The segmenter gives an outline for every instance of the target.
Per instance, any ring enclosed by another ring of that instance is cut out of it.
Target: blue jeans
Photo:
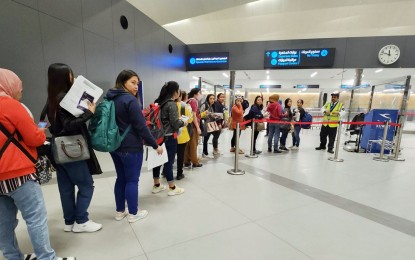
[[[56,168],[57,172],[57,178],[63,212],[64,216],[65,224],[68,225],[74,224],[75,220],[79,224],[85,223],[89,220],[87,211],[88,209],[94,192],[93,179],[91,175],[86,160],[62,164],[58,164]],[[75,185],[79,189],[75,197]]]
[[[137,214],[138,210],[138,190],[139,180],[143,159],[143,151],[138,152],[114,152],[110,153],[114,163],[117,175],[117,178],[115,184],[114,191],[116,207],[116,212],[125,212],[125,201],[127,201],[128,208],[129,214]]]
[[[23,259],[23,255],[19,248],[15,232],[18,222],[16,217],[18,209],[20,210],[23,218],[25,220],[30,238],[36,255],[38,259],[43,259],[52,260],[56,259],[55,251],[51,248],[47,223],[47,214],[44,199],[39,184],[33,181],[28,181],[16,190],[5,195],[0,195],[0,249],[7,260],[19,260]]]
[[[173,167],[175,156],[177,152],[177,139],[176,139],[172,137],[167,137],[166,136],[164,144],[165,143],[168,156],[168,162],[165,163],[163,167],[163,171],[165,175],[168,182],[172,182],[173,180]],[[160,178],[160,170],[161,166],[153,168],[153,179],[156,179]]]
[[[292,133],[293,145],[294,146],[295,146],[299,147],[300,141],[300,136],[301,126],[299,125],[294,125],[294,132]]]
[[[274,150],[278,150],[278,143],[280,135],[280,125],[278,124],[270,123],[268,127],[269,128],[268,141],[268,149],[271,150],[272,148],[272,141],[274,138]]]

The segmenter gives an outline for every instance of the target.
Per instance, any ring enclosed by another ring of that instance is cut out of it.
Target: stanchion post
[[[402,133],[403,129],[402,126],[398,126],[397,136],[394,149],[394,155],[392,155],[388,157],[390,160],[399,161],[405,161],[405,159],[399,157],[400,152],[400,148]]]
[[[252,158],[257,158],[258,156],[259,155],[255,154],[253,148],[254,150],[254,138],[255,124],[254,119],[252,119],[251,130],[251,142],[250,153],[245,155],[245,157]]]
[[[241,123],[237,122],[236,127],[236,140],[235,144],[236,146],[235,152],[234,169],[231,169],[227,171],[228,174],[237,175],[241,175],[245,174],[245,171],[241,170],[238,169],[238,165],[239,149],[239,138],[240,128],[240,124]]]
[[[373,160],[385,162],[388,162],[389,160],[389,159],[384,157],[384,148],[387,137],[387,133],[389,128],[390,119],[385,122],[385,126],[383,135],[383,139],[381,143],[381,145],[380,156],[373,157]]]
[[[337,130],[336,141],[336,145],[335,150],[334,157],[332,157],[328,158],[328,160],[336,162],[341,162],[345,161],[342,159],[338,159],[338,155],[340,144],[340,140],[342,125],[342,121],[339,121],[339,124]]]

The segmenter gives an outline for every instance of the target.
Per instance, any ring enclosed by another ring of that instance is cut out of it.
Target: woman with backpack
[[[177,133],[180,127],[187,126],[187,121],[180,120],[178,109],[176,104],[174,101],[180,96],[179,84],[174,81],[170,81],[163,85],[158,98],[154,101],[160,105],[161,121],[163,125],[164,135],[164,144],[165,144],[168,156],[168,161],[163,166],[164,171],[169,187],[168,196],[180,195],[184,193],[184,189],[175,185],[173,177],[173,166],[177,149]],[[153,179],[154,183],[152,193],[158,193],[166,189],[166,186],[160,184],[160,172],[161,166],[153,168]]]
[[[86,123],[94,114],[96,105],[88,101],[87,103],[88,109],[86,109],[82,115],[76,117],[64,109],[59,104],[72,86],[74,78],[72,70],[68,65],[60,63],[50,64],[48,71],[48,103],[47,114],[50,124],[49,130],[52,134],[53,138],[57,137],[66,136],[82,135],[87,143],[90,155],[90,159],[58,164],[56,164],[57,178],[58,185],[65,222],[64,231],[77,233],[82,232],[95,232],[101,229],[102,225],[95,222],[89,219],[88,209],[94,192],[93,179],[91,175],[100,174],[102,173],[100,166],[93,150],[90,144],[90,137],[87,128]],[[75,196],[75,185],[79,189]],[[52,143],[52,146],[57,144]]]
[[[121,134],[124,134],[128,127],[131,126],[124,138],[119,148],[110,153],[115,166],[117,177],[115,182],[114,191],[116,207],[115,219],[119,221],[126,217],[128,222],[132,223],[146,217],[148,213],[146,210],[139,210],[138,197],[138,187],[143,158],[143,140],[160,154],[163,152],[163,148],[157,144],[146,125],[146,122],[142,113],[142,109],[139,103],[138,90],[139,77],[133,70],[123,70],[118,75],[115,83],[115,87],[109,90],[106,95],[106,98],[114,101],[117,125]],[[128,210],[124,207],[127,201]]]
[[[295,122],[300,122],[303,120],[305,113],[303,106],[304,101],[302,99],[298,99],[300,100],[297,100],[297,109],[293,109],[294,115],[293,117]],[[290,148],[294,150],[299,150],[300,138],[301,125],[299,124],[295,124],[294,127],[294,131],[292,134],[293,146],[291,147]]]

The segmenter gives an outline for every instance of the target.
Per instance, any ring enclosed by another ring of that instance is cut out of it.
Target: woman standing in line
[[[280,125],[282,134],[281,136],[280,143],[280,150],[285,151],[289,151],[288,147],[287,149],[286,146],[286,140],[289,132],[291,128],[292,124],[290,124]],[[287,98],[284,102],[285,107],[284,108],[283,113],[286,115],[282,118],[287,122],[291,122],[293,117],[291,106],[292,106],[292,100],[289,98]]]
[[[218,131],[213,132],[213,139],[212,141],[214,150],[213,153],[214,156],[218,156],[222,154],[219,150],[218,147],[218,141],[222,131],[222,129],[224,122],[223,117],[224,119],[224,113],[226,109],[224,105],[225,96],[222,92],[217,95],[217,100],[214,102],[213,107],[214,113],[218,113],[222,114],[222,119],[218,119],[217,122],[218,125],[220,130]]]
[[[239,148],[239,151],[236,151],[236,146],[235,148],[236,142],[236,128],[238,121],[239,123],[243,122],[243,114],[244,114],[242,106],[242,96],[238,95],[236,96],[235,97],[235,102],[233,107],[232,108],[232,115],[231,113],[232,120],[232,124],[231,128],[233,129],[233,135],[231,141],[231,147],[230,152],[236,152],[240,154],[244,154],[243,150]],[[245,129],[245,126],[240,126],[240,130],[239,135],[241,134],[241,131]]]
[[[188,125],[185,127],[183,127],[181,132],[179,136],[178,135],[177,156],[177,174],[176,179],[179,180],[183,179],[185,177],[183,173],[183,169],[185,149],[186,145],[189,141],[190,139],[190,135],[188,129],[192,126]],[[187,93],[184,91],[179,91],[181,92],[181,96],[177,99],[176,98],[176,102],[180,116],[180,117],[185,116],[188,118],[187,124],[192,123],[193,119],[191,112],[191,108],[185,103],[185,100],[187,100]]]
[[[164,133],[165,131],[164,140],[168,156],[168,162],[165,163],[163,167],[164,171],[169,187],[168,195],[170,196],[179,195],[184,193],[184,189],[175,185],[173,177],[173,167],[175,156],[177,152],[177,133],[180,128],[187,125],[187,122],[182,121],[179,117],[177,105],[174,101],[178,98],[180,92],[178,83],[174,81],[168,81],[162,88],[159,96],[154,102],[160,104],[161,121],[163,125]],[[152,192],[157,193],[166,189],[166,186],[160,184],[160,170],[161,166],[153,168],[153,179],[154,183]]]
[[[301,125],[299,124],[295,124],[294,127],[294,132],[292,133],[293,145],[291,148],[294,150],[299,150],[300,138]],[[304,101],[301,99],[300,98],[297,102],[297,109],[294,109],[294,121],[297,122],[301,122],[302,118],[303,119],[305,112],[303,105]]]
[[[20,250],[14,229],[18,226],[17,213],[19,210],[26,224],[28,233],[35,253],[38,259],[57,260],[62,260],[62,258],[57,258],[55,252],[51,247],[47,222],[47,214],[42,191],[38,183],[36,183],[37,177],[36,170],[33,162],[14,144],[10,142],[0,156],[0,210],[1,214],[0,221],[0,250],[6,259],[32,259],[33,254],[24,256]],[[46,139],[45,132],[46,128],[38,128],[23,105],[19,101],[22,96],[22,82],[16,74],[9,70],[0,68],[0,124],[8,133],[19,133],[22,139],[20,141],[18,136],[14,134],[15,138],[32,157],[37,158],[36,147],[42,145]],[[4,133],[0,130],[0,151],[6,144],[7,138]],[[72,256],[66,259],[74,259]]]
[[[261,119],[264,117],[262,113],[263,107],[263,100],[261,96],[256,96],[254,103],[251,107],[248,117],[253,120],[256,119]],[[259,154],[263,152],[261,151],[256,149],[256,141],[259,134],[259,132],[256,128],[256,127],[257,122],[255,125],[254,134],[254,139],[253,150],[255,154]]]
[[[84,232],[94,232],[101,229],[102,225],[94,222],[88,218],[88,210],[93,194],[94,188],[92,175],[102,173],[98,161],[90,144],[86,123],[93,115],[95,111],[96,105],[87,101],[88,108],[81,116],[76,117],[58,105],[72,86],[74,77],[71,69],[68,65],[60,63],[50,64],[48,71],[48,108],[47,115],[51,126],[49,129],[53,137],[77,135],[82,135],[88,143],[88,147],[91,159],[60,164],[56,164],[58,186],[64,215],[65,224],[64,231],[77,233]],[[75,185],[79,189],[75,197]]]
[[[133,70],[123,70],[118,75],[115,83],[115,87],[109,90],[106,95],[107,99],[114,100],[117,126],[122,135],[130,125],[131,127],[118,149],[110,153],[115,166],[117,176],[114,188],[116,207],[115,219],[119,221],[126,217],[128,222],[132,223],[137,221],[146,217],[148,213],[146,210],[139,210],[138,197],[138,190],[140,174],[143,160],[143,138],[154,150],[155,148],[160,155],[163,151],[162,147],[158,146],[147,127],[139,102],[138,93],[139,76]],[[125,202],[127,202],[128,210],[125,209]]]
[[[190,92],[188,96],[187,104],[189,104],[192,110],[193,121],[192,124],[192,131],[191,135],[190,140],[187,144],[185,150],[185,156],[184,163],[185,167],[189,167],[192,165],[193,168],[198,168],[204,166],[200,162],[197,155],[197,149],[199,137],[201,135],[200,122],[200,112],[198,106],[198,101],[202,99],[202,95],[201,90],[197,88],[193,88]]]
[[[206,98],[206,101],[202,104],[200,108],[200,112],[206,115],[203,117],[204,121],[205,128],[207,128],[207,124],[210,122],[215,121],[215,120],[212,115],[214,111],[213,105],[215,101],[215,96],[212,94],[208,94]],[[218,131],[208,133],[207,130],[202,130],[205,134],[203,138],[203,150],[202,157],[207,158],[213,159],[214,157],[213,155],[209,155],[208,152],[208,141],[211,135]]]

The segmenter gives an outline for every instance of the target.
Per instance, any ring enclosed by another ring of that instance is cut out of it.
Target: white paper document
[[[164,143],[160,146],[163,148],[163,152],[162,155],[159,155],[156,150],[155,151],[152,147],[148,147],[147,152],[147,166],[148,170],[150,170],[158,166],[160,166],[168,162],[168,157],[166,147]]]
[[[103,90],[82,76],[80,74],[75,80],[73,85],[60,103],[60,106],[69,112],[76,117],[78,117],[84,113],[88,109],[87,102],[88,101],[95,104],[103,93]]]

